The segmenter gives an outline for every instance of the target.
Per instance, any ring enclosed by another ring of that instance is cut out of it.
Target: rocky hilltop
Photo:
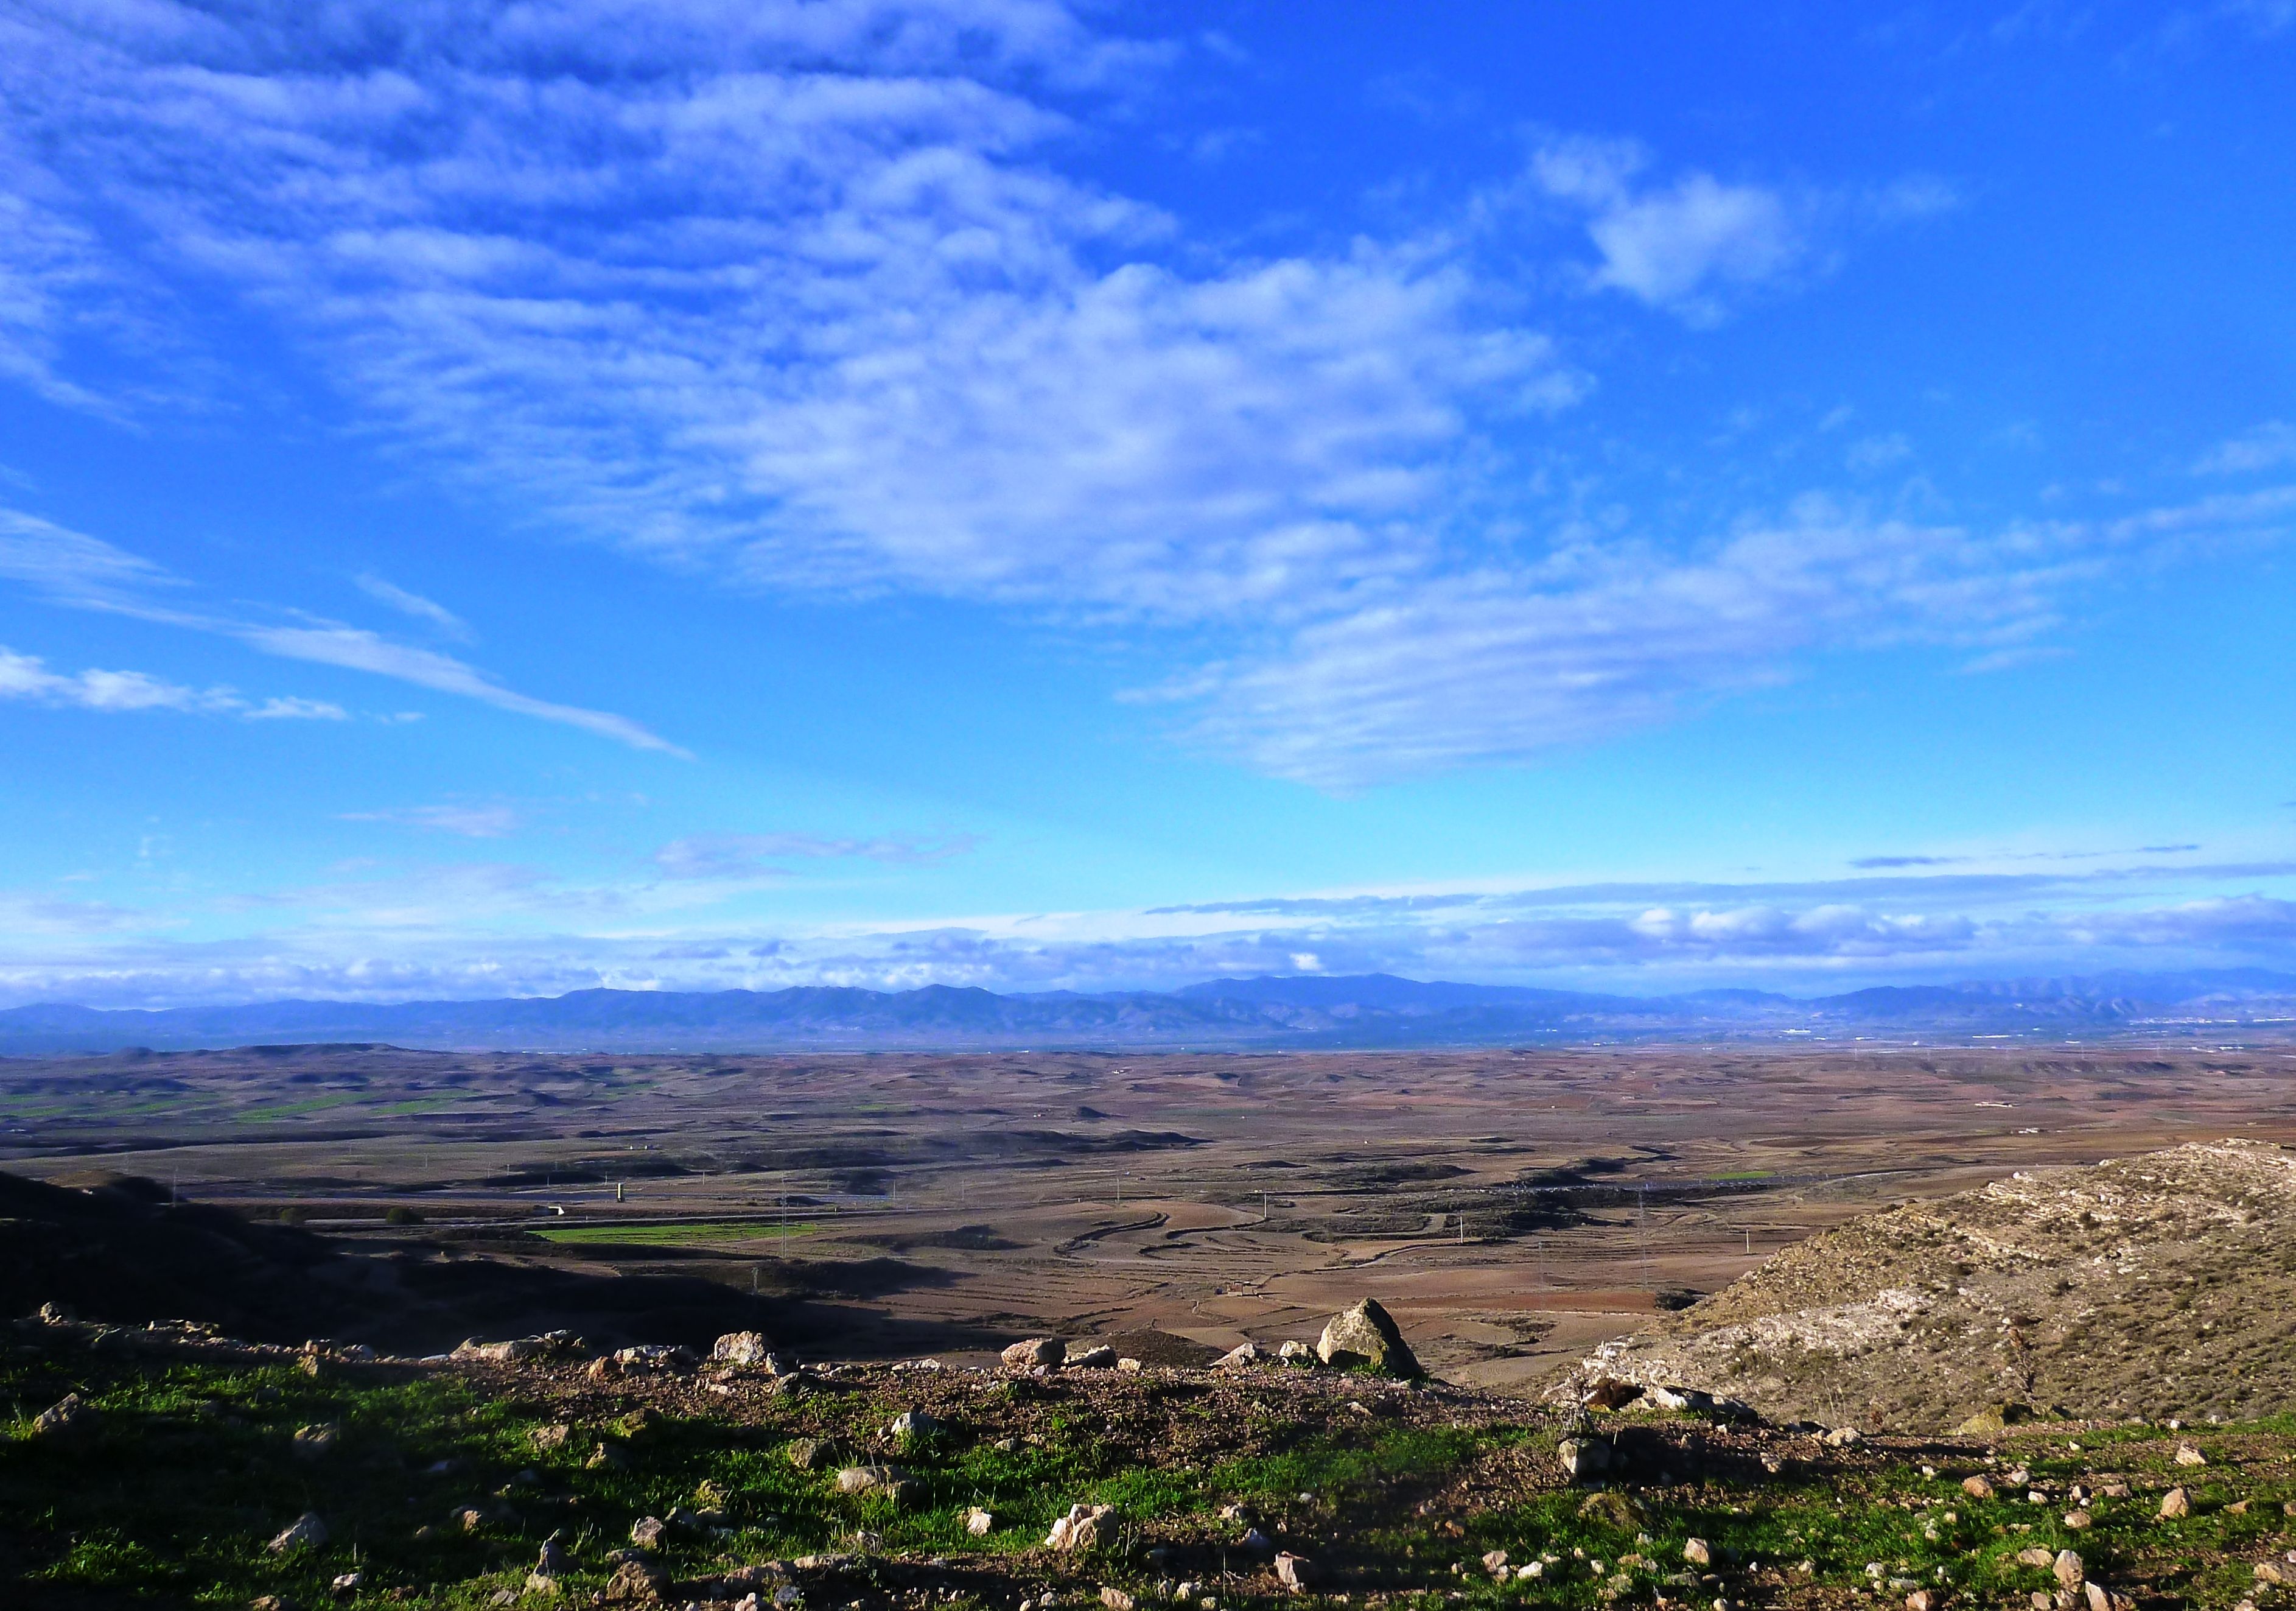
[[[2259,1142],[2226,1139],[2079,1167],[2038,1170],[1960,1195],[1870,1216],[1793,1246],[1721,1291],[1587,1360],[1562,1392],[1601,1391],[1601,1384],[1691,1385],[1746,1403],[1767,1418],[1946,1430],[1973,1421],[1972,1431],[2034,1411],[2085,1418],[2250,1418],[2296,1410],[2296,1152]]]

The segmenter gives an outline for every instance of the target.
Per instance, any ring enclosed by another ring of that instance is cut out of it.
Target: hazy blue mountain
[[[2173,1032],[2296,1013],[2296,974],[2234,971],[1873,988],[1805,1000],[1751,990],[1711,990],[1657,999],[1403,979],[1387,974],[1219,979],[1170,992],[998,994],[980,989],[933,986],[901,992],[820,987],[709,992],[582,990],[554,998],[369,1004],[299,1000],[156,1010],[106,1010],[46,1003],[0,1011],[0,1055],[21,1056],[332,1041],[381,1042],[419,1048],[606,1051],[1058,1047],[1374,1047],[1559,1044],[1594,1039],[1709,1040],[1867,1029],[1906,1034]]]

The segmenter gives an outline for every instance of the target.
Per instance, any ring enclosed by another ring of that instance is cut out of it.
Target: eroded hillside
[[[2093,1166],[2034,1170],[1967,1193],[1869,1216],[1795,1245],[1707,1299],[1589,1360],[1578,1378],[1688,1384],[1739,1399],[1770,1417],[1944,1429],[1994,1406],[2028,1407],[2085,1417],[2251,1417],[2296,1409],[2296,1152],[2267,1143],[2234,1140],[2185,1146]]]

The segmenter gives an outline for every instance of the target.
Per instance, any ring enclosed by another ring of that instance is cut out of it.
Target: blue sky
[[[2296,965],[2296,752],[2290,703],[2296,481],[2296,6],[1063,5],[1048,0],[542,0],[520,5],[0,1],[0,1004],[545,993],[593,985],[1162,987],[1228,972],[1356,971],[1647,990],[1741,983],[1791,990],[2112,968]]]

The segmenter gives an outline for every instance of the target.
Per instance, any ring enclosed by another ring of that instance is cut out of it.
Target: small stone
[[[585,1462],[586,1469],[626,1469],[629,1464],[629,1458],[626,1450],[619,1443],[599,1443]]]
[[[1494,1549],[1484,1554],[1480,1561],[1486,1571],[1496,1576],[1505,1574],[1508,1565],[1508,1552],[1503,1549]]]
[[[1926,1589],[1914,1590],[1906,1596],[1905,1602],[1906,1611],[1938,1611],[1942,1604],[1942,1596],[1937,1591]]]
[[[330,1425],[300,1426],[293,1434],[291,1441],[292,1451],[297,1457],[307,1459],[316,1459],[328,1453],[339,1440],[339,1429]]]
[[[1621,1532],[1642,1529],[1646,1524],[1647,1517],[1640,1506],[1628,1495],[1616,1490],[1605,1490],[1589,1495],[1579,1506],[1578,1513],[1580,1519],[1598,1521]]]
[[[572,1426],[565,1423],[552,1423],[535,1427],[529,1434],[530,1441],[537,1450],[547,1451],[563,1449],[570,1441],[573,1432]]]
[[[896,1467],[883,1465],[848,1467],[838,1472],[834,1480],[837,1492],[845,1494],[858,1494],[891,1487],[903,1480],[905,1474]]]
[[[638,1549],[652,1549],[660,1548],[668,1534],[669,1529],[668,1524],[660,1518],[649,1516],[641,1518],[632,1525],[629,1535],[630,1542]]]
[[[540,1546],[534,1571],[539,1574],[553,1577],[564,1575],[571,1562],[557,1536],[554,1535]]]
[[[2158,1512],[2161,1519],[2174,1519],[2188,1516],[2191,1513],[2191,1500],[2189,1492],[2182,1486],[2170,1488],[2163,1496]]]
[[[1961,1485],[1964,1492],[1971,1497],[1979,1500],[1989,1500],[1995,1497],[1995,1490],[1990,1483],[1981,1475],[1973,1475],[1964,1480]]]
[[[2205,1466],[2208,1462],[2205,1456],[2195,1447],[2188,1443],[2178,1445],[2174,1457],[2175,1463],[2180,1467],[2194,1467]]]
[[[1134,1375],[1141,1374],[1144,1369],[1144,1362],[1138,1359],[1128,1357],[1119,1357],[1116,1361],[1116,1369],[1120,1374]]]
[[[1689,1564],[1701,1566],[1711,1566],[1712,1560],[1711,1550],[1708,1541],[1701,1538],[1693,1537],[1685,1541],[1683,1549],[1683,1558]]]
[[[1112,1369],[1117,1362],[1114,1349],[1106,1345],[1095,1345],[1066,1356],[1064,1363],[1068,1369]]]
[[[785,1449],[785,1456],[793,1468],[807,1471],[814,1469],[819,1461],[821,1446],[817,1440],[808,1437],[801,1437],[792,1441]]]
[[[275,1554],[285,1554],[299,1549],[317,1548],[324,1544],[328,1537],[328,1531],[323,1520],[315,1513],[307,1511],[291,1525],[271,1540],[267,1548]]]
[[[2257,1563],[2253,1568],[2253,1578],[2259,1582],[2277,1585],[2285,1584],[2292,1581],[2292,1574],[2278,1564],[2268,1560]]]
[[[905,1442],[931,1435],[941,1430],[942,1423],[936,1418],[923,1411],[908,1410],[898,1415],[888,1427],[888,1436],[898,1442]]]
[[[968,1534],[977,1537],[986,1536],[993,1530],[995,1524],[993,1514],[985,1508],[975,1507],[968,1510],[965,1519],[965,1525]]]
[[[447,1519],[448,1525],[464,1533],[475,1533],[482,1528],[486,1520],[485,1513],[474,1507],[465,1506],[450,1511]]]
[[[1283,1343],[1276,1352],[1280,1362],[1288,1365],[1304,1367],[1318,1362],[1315,1351],[1303,1342],[1292,1338]]]
[[[1113,1585],[1103,1585],[1099,1591],[1100,1603],[1110,1611],[1134,1611],[1136,1601],[1131,1594]]]
[[[1612,1463],[1611,1445],[1598,1439],[1565,1438],[1557,1444],[1556,1454],[1565,1475],[1572,1480],[1601,1475],[1609,1471]]]
[[[2070,1549],[2058,1551],[2052,1563],[2054,1574],[2061,1586],[2069,1590],[2078,1590],[2086,1579],[2085,1565],[2082,1557]]]
[[[1086,1504],[1073,1504],[1067,1515],[1056,1519],[1046,1541],[1048,1547],[1060,1550],[1081,1552],[1092,1549],[1098,1542],[1102,1523],[1113,1513],[1112,1506]]]
[[[1233,1368],[1254,1365],[1261,1362],[1266,1356],[1254,1342],[1246,1341],[1226,1353],[1215,1362],[1215,1368]]]
[[[1001,1359],[1004,1365],[1016,1369],[1058,1368],[1066,1358],[1066,1345],[1061,1339],[1046,1337],[1030,1339],[1011,1344],[1002,1352]]]
[[[604,1598],[608,1603],[652,1603],[660,1599],[662,1586],[668,1582],[668,1574],[661,1566],[646,1557],[636,1555],[625,1558],[617,1566],[606,1587]]]
[[[2067,1529],[2074,1531],[2086,1531],[2093,1525],[2093,1518],[2087,1509],[2077,1509],[2066,1514],[2062,1518],[2062,1524]]]
[[[1278,1580],[1288,1589],[1297,1591],[1306,1590],[1312,1586],[1316,1574],[1313,1562],[1309,1558],[1288,1552],[1281,1552],[1275,1557],[1275,1568]]]
[[[2053,1566],[2054,1559],[2054,1552],[2044,1547],[2034,1546],[2021,1550],[2016,1558],[2020,1564],[2030,1566],[2047,1567]]]
[[[33,1433],[36,1437],[60,1443],[77,1441],[93,1430],[98,1413],[75,1393],[70,1393],[33,1418]]]
[[[356,1594],[364,1581],[364,1572],[353,1571],[337,1575],[331,1580],[330,1588],[332,1592],[339,1596]]]

